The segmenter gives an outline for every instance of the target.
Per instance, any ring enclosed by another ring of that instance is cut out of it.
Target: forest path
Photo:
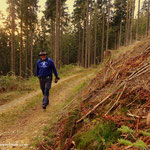
[[[40,94],[41,92],[41,90],[36,90],[38,91],[34,91],[30,93],[26,94],[19,98],[17,98],[17,99],[10,102],[6,104],[2,105],[0,105],[0,114],[5,112],[9,110],[7,109],[12,109],[12,108],[17,106],[18,105],[22,104],[26,101],[27,101],[31,98]],[[60,80],[57,84],[53,84],[52,83],[52,88],[63,82],[68,80],[74,77],[79,75],[80,74],[82,73],[79,73],[79,74],[72,75],[63,79]]]
[[[30,109],[27,113],[27,114],[20,117],[15,124],[11,125],[8,129],[3,129],[0,134],[0,150],[4,150],[8,149],[9,150],[13,149],[17,150],[24,149],[33,149],[33,147],[29,144],[33,143],[34,139],[42,135],[44,127],[56,118],[61,114],[61,108],[65,107],[69,102],[67,104],[66,100],[70,98],[73,94],[76,88],[84,83],[88,80],[91,80],[94,76],[94,72],[83,72],[71,76],[61,80],[60,81],[59,83],[54,85],[53,87],[56,86],[57,92],[55,93],[51,93],[50,96],[50,103],[45,112],[42,110],[41,103],[37,105],[34,109]],[[22,97],[22,102],[27,102],[24,100],[27,100],[33,96],[36,97],[40,94],[40,91],[36,91],[38,92],[32,93],[27,96]],[[0,111],[4,111],[7,107],[11,107],[13,105],[17,104],[16,102],[6,106]],[[58,85],[62,83],[61,89]],[[57,85],[58,87],[60,89],[57,89]],[[7,145],[2,145],[5,144]]]

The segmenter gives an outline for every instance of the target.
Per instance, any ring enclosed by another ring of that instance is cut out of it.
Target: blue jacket
[[[39,59],[36,64],[36,74],[39,78],[40,77],[52,76],[52,73],[54,73],[57,79],[58,75],[58,74],[55,66],[53,61],[49,58],[47,56],[46,60]]]

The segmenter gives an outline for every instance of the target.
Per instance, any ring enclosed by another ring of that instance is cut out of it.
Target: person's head
[[[43,60],[45,60],[47,56],[47,52],[43,50],[41,50],[39,54],[40,58]]]

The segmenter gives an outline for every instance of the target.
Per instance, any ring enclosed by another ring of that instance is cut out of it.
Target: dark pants
[[[40,83],[40,87],[42,91],[44,97],[43,100],[43,107],[46,107],[49,103],[49,91],[51,87],[52,79],[52,77],[50,76],[46,76],[48,77],[40,77],[39,79]]]

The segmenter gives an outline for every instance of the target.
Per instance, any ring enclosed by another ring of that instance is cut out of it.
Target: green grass
[[[87,85],[88,81],[84,81],[84,82],[79,85],[80,86],[75,87],[74,91],[73,91],[71,96],[66,100],[66,103],[69,103],[72,99],[73,101],[73,99],[78,92],[79,92]]]
[[[13,108],[12,108],[6,112],[5,113],[1,113],[0,116],[0,127],[1,129],[5,129],[9,127],[9,126],[16,125],[18,119],[27,114],[29,112],[27,112],[28,110],[34,108],[39,102],[40,104],[41,98],[42,100],[42,95],[38,95],[37,97],[34,97],[28,100],[29,101],[25,103],[21,106],[17,106]]]
[[[0,104],[2,105],[22,96],[24,94],[30,93],[31,92],[37,90],[37,87],[39,90],[39,82],[37,77],[31,77],[27,79],[20,78],[16,76],[11,76],[8,75],[4,76],[0,76],[0,87],[4,89],[4,91],[0,93]],[[64,66],[58,70],[61,79],[62,78],[66,77],[82,72],[80,73],[87,71],[86,69],[82,68],[72,65],[68,65]]]
[[[85,68],[76,66],[72,64],[68,65],[66,65],[62,66],[59,70],[58,68],[58,73],[60,77],[64,77],[72,75],[78,73],[82,72],[86,70]]]
[[[75,140],[77,147],[78,150],[104,150],[110,146],[112,144],[117,141],[117,140],[120,136],[120,132],[116,130],[118,129],[117,128],[115,124],[111,122],[106,122],[108,123],[101,123],[95,126],[91,129],[86,132],[82,132],[77,134],[74,140]]]
[[[1,76],[0,79],[0,84],[5,90],[5,91],[0,93],[0,103],[1,105],[9,102],[15,99],[20,97],[24,94],[26,94],[33,91],[37,90],[37,87],[39,87],[39,83],[37,78],[36,77],[32,77],[27,80],[24,80],[19,78],[15,76]]]

